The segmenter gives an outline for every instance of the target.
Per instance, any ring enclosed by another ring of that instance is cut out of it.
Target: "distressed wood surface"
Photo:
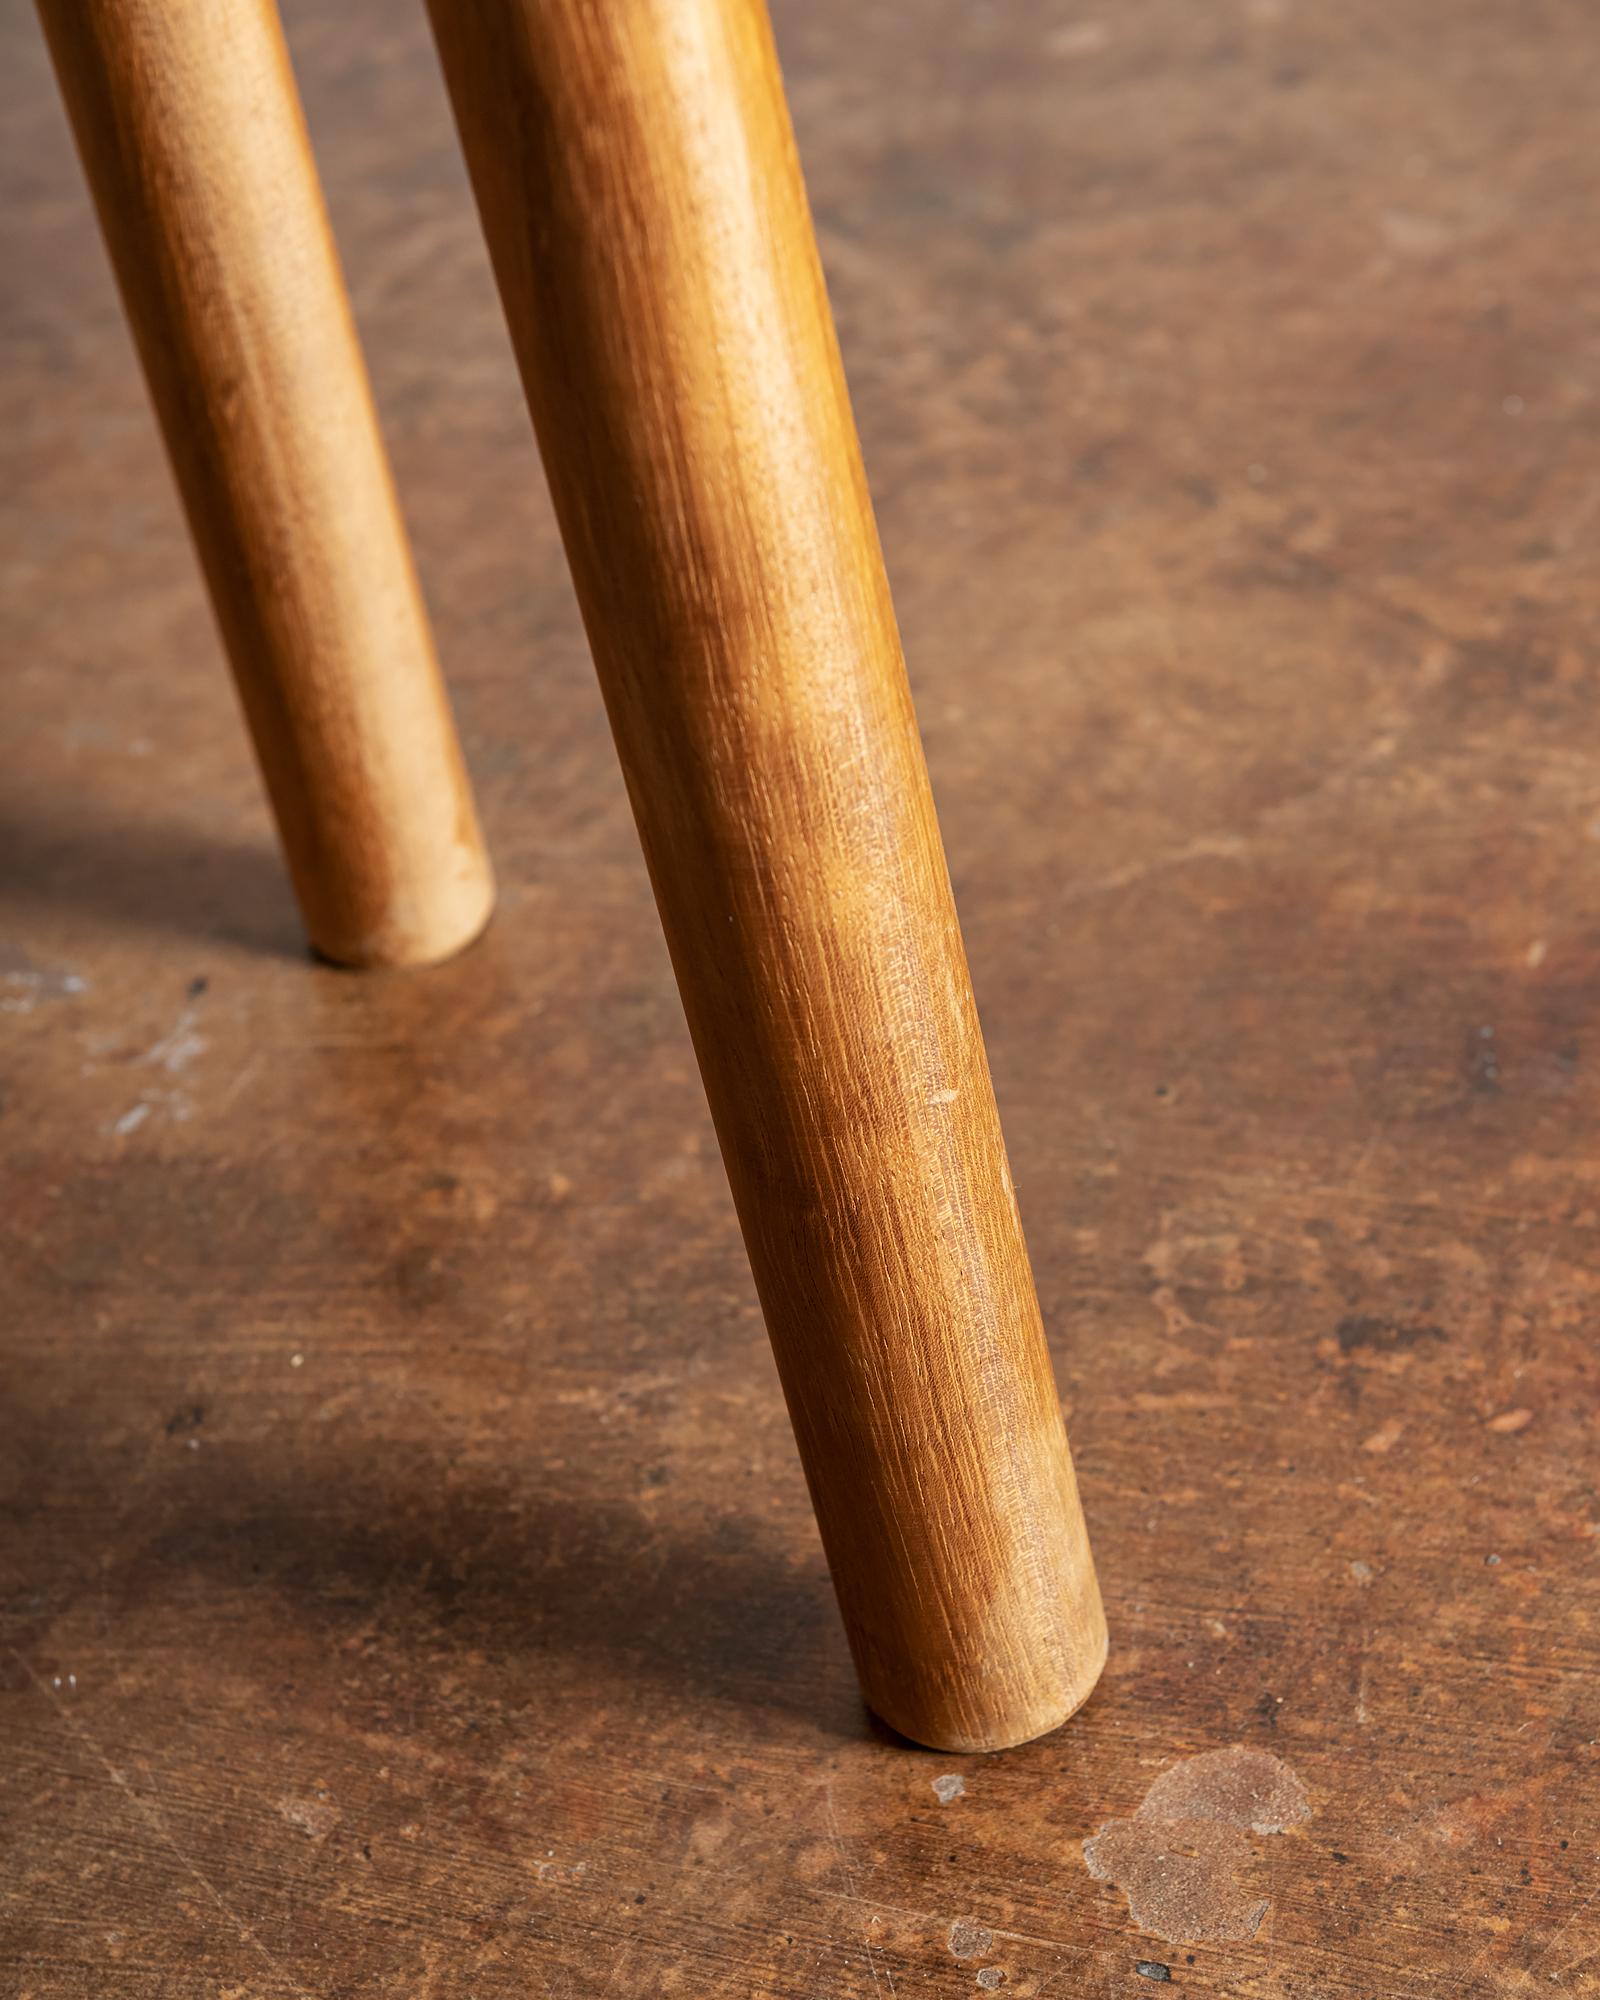
[[[875,1730],[859,1700],[424,22],[418,9],[297,7],[289,29],[420,560],[504,885],[501,920],[461,959],[417,977],[357,981],[302,962],[299,929],[36,29],[5,16],[0,157],[7,728],[0,744],[0,1988],[35,2000],[1131,1994],[1158,1983],[1227,2000],[1495,2000],[1600,1991],[1596,29],[1591,9],[782,7],[777,29],[1115,1646],[1095,1695],[1065,1731],[986,1760],[913,1751]],[[1198,1922],[1235,1929],[1265,1899],[1254,1935],[1172,1942],[1084,1861],[1128,1871],[1144,1830],[1173,1820],[1207,1830]],[[1283,1764],[1284,1832],[1232,1831],[1206,1761],[1236,1744]]]
[[[653,0],[614,11],[506,0],[463,11],[444,0],[431,17],[693,1040],[853,1654],[872,1709],[919,1743],[966,1751],[1009,1747],[1059,1725],[1087,1698],[1106,1658],[1106,1630],[775,52],[760,0]]]
[[[463,947],[487,921],[494,888],[382,443],[274,0],[37,0],[60,84],[274,809],[310,940],[329,959],[358,967],[432,962]],[[108,414],[86,397],[78,416],[90,441]],[[158,653],[145,666],[152,678],[171,669]],[[108,488],[98,511],[118,504]]]

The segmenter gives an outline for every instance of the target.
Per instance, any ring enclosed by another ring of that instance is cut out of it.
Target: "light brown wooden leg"
[[[769,28],[756,1],[432,0],[434,25],[648,862],[849,1635],[869,1703],[904,1734],[947,1749],[994,1749],[1050,1729],[1086,1698],[1104,1661],[1105,1628]]]
[[[48,41],[259,756],[310,938],[329,959],[356,965],[395,965],[441,959],[469,941],[487,920],[494,889],[382,445],[277,14],[269,0],[38,0]]]

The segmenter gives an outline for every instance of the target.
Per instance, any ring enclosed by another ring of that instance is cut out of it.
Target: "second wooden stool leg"
[[[904,1734],[947,1749],[994,1749],[1052,1728],[1087,1696],[1104,1661],[1105,1629],[770,33],[758,0],[432,0],[433,22],[614,730],[849,1636],[868,1701]]]
[[[257,750],[311,942],[328,958],[355,965],[396,965],[442,958],[468,942],[487,920],[494,889],[381,441],[273,0],[38,0],[48,42]]]

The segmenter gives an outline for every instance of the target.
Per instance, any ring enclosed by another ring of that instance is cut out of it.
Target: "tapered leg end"
[[[347,969],[370,970],[420,968],[445,962],[467,949],[486,929],[495,905],[495,882],[486,857],[480,856],[477,864],[424,898],[397,899],[377,922],[359,927],[306,919],[313,952],[330,963]]]

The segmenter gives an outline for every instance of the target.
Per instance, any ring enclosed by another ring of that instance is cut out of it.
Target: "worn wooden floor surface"
[[[426,976],[356,977],[310,967],[34,24],[15,3],[0,18],[4,638],[0,1507],[0,1991],[41,2000],[449,2000],[1142,1993],[1360,2000],[1600,1993],[1600,1266],[1600,263],[1600,24],[1587,4],[1133,0],[1124,8],[784,5],[777,21],[1114,1634],[1103,1687],[1065,1732],[992,1760],[950,1760],[890,1740],[859,1706],[418,6],[296,4],[289,23],[381,402],[505,892],[493,931],[463,960]],[[1273,1753],[1304,1785],[1311,1817],[1247,1845],[1242,1889],[1271,1903],[1252,1939],[1172,1942],[1138,1926],[1081,1846],[1179,1760],[1239,1743]]]

